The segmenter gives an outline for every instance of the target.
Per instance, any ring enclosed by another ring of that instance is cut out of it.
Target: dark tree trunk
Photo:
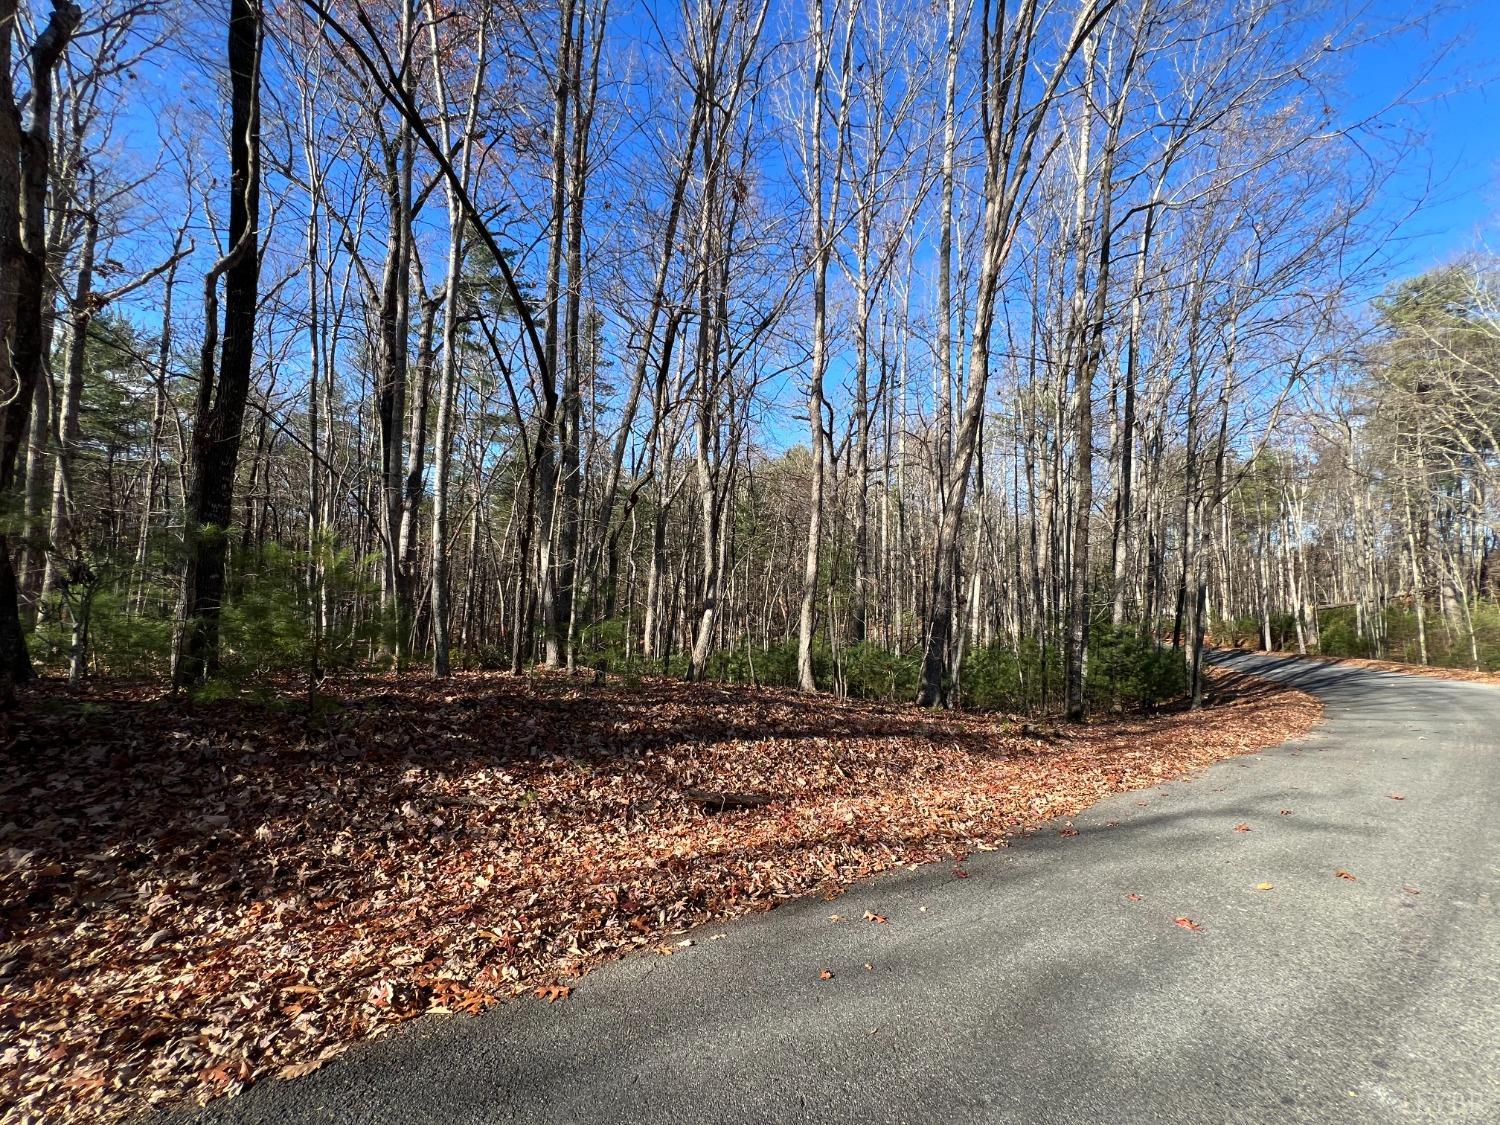
[[[261,15],[258,0],[230,0],[227,51],[231,94],[229,251],[205,280],[205,330],[186,516],[186,558],[174,680],[178,686],[205,681],[217,671],[228,536],[243,419],[252,373],[259,265],[258,246],[259,179],[259,72],[262,38]],[[217,374],[214,370],[214,348],[218,337],[216,285],[219,275],[224,277],[224,326]]]
[[[43,362],[48,285],[44,213],[51,160],[51,128],[54,71],[82,16],[78,6],[63,0],[53,0],[51,16],[29,51],[31,121],[23,133],[12,86],[12,44],[17,15],[16,0],[0,0],[0,403],[0,500],[8,501],[15,488],[17,455],[28,434],[34,388]],[[28,681],[33,675],[19,616],[17,584],[6,525],[0,525],[0,704],[10,701],[15,683]]]

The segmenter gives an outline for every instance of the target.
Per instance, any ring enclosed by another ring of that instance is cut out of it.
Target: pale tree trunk
[[[1093,492],[1093,367],[1084,353],[1094,347],[1094,332],[1084,319],[1093,311],[1088,296],[1088,265],[1092,250],[1092,219],[1088,212],[1088,194],[1097,36],[1092,34],[1083,47],[1084,90],[1077,141],[1074,226],[1076,242],[1075,278],[1069,320],[1068,357],[1074,376],[1073,526],[1071,530],[1067,616],[1064,652],[1066,713],[1070,721],[1083,721],[1085,706],[1085,682],[1088,628],[1088,571]],[[1107,157],[1100,172],[1101,209],[1105,227],[1099,276],[1094,279],[1101,307],[1107,290],[1108,222],[1107,202],[1111,189]],[[1060,382],[1060,393],[1067,375]]]
[[[137,582],[134,609],[137,614],[145,608],[147,586],[146,571],[156,494],[161,478],[164,429],[171,406],[168,393],[169,365],[171,360],[173,299],[175,291],[177,266],[182,252],[186,231],[185,226],[178,230],[173,247],[173,258],[166,275],[161,315],[162,325],[153,372],[153,407],[143,495],[143,506],[135,556]],[[162,506],[170,510],[170,501]],[[170,494],[169,481],[165,489]]]
[[[431,543],[432,563],[430,603],[434,677],[446,677],[450,671],[449,490],[456,388],[458,376],[459,318],[462,307],[466,217],[460,196],[469,186],[477,118],[487,72],[488,8],[481,16],[475,49],[474,74],[457,148],[455,164],[461,183],[446,185],[448,212],[447,278],[442,333],[442,354],[437,396]],[[446,149],[455,149],[447,111],[448,93],[443,71],[436,11],[429,0],[429,35],[433,64],[433,81],[439,107],[439,134]]]
[[[1409,491],[1405,500],[1406,518],[1406,530],[1405,543],[1407,548],[1412,586],[1412,598],[1416,621],[1420,663],[1425,666],[1429,663],[1425,602],[1425,584],[1415,532]]]
[[[1145,213],[1133,274],[1125,361],[1122,415],[1120,425],[1118,478],[1111,565],[1113,596],[1111,623],[1117,629],[1125,623],[1130,583],[1126,571],[1136,558],[1137,522],[1134,509],[1136,406],[1140,339],[1143,326],[1146,271],[1157,207],[1151,206]]]
[[[812,216],[812,347],[808,402],[811,467],[809,526],[804,562],[802,595],[798,629],[798,684],[802,692],[816,692],[812,650],[823,532],[823,523],[830,438],[825,428],[825,404],[824,383],[828,361],[827,279],[832,247],[832,228],[838,219],[845,116],[848,111],[847,89],[851,52],[846,47],[841,57],[837,136],[832,172],[825,167],[823,128],[825,93],[830,67],[830,29],[825,26],[822,0],[812,0],[809,17],[813,25],[812,103],[807,126],[807,142],[810,150],[808,185]],[[825,184],[831,180],[830,200],[825,204]]]
[[[1039,12],[1035,0],[1022,0],[1015,10],[980,32],[987,40],[984,56],[992,72],[983,75],[986,115],[983,226],[964,405],[955,436],[953,470],[939,496],[937,528],[931,551],[931,597],[927,616],[919,703],[930,707],[940,702],[950,663],[958,548],[969,476],[988,388],[990,369],[990,345],[999,279],[1019,231],[1022,197],[1035,172],[1034,147],[1047,113],[1077,52],[1113,4],[1106,0],[1096,0],[1078,13],[1065,45],[1034,100],[1028,103],[1023,94],[1033,64],[1032,55]]]
[[[378,372],[377,393],[383,497],[382,513],[385,544],[382,574],[382,602],[393,616],[395,666],[400,669],[409,655],[415,605],[415,576],[402,564],[401,529],[406,513],[404,443],[407,420],[410,314],[410,277],[413,258],[412,187],[413,148],[410,127],[403,116],[393,136],[383,140],[383,188],[388,221],[386,252],[376,303],[378,338]],[[409,81],[415,32],[412,0],[401,0],[399,28],[402,71],[399,82]]]
[[[57,562],[59,557],[71,559],[81,552],[82,544],[75,543],[72,515],[71,481],[73,465],[81,439],[80,414],[83,391],[87,331],[93,315],[93,277],[98,238],[98,217],[91,210],[85,221],[74,293],[72,298],[64,360],[64,379],[58,415],[57,445],[54,465],[48,538],[51,547],[46,556],[42,589],[44,595],[53,589],[57,580]]]
[[[966,4],[961,27],[957,0],[948,0],[946,18],[946,40],[943,106],[943,131],[940,182],[937,314],[936,395],[936,432],[933,445],[933,458],[936,486],[940,496],[946,489],[953,456],[953,391],[954,355],[952,332],[954,315],[953,288],[955,158],[957,124],[956,93],[959,48],[972,4]]]
[[[573,111],[572,150],[568,182],[569,205],[565,337],[565,378],[559,434],[561,454],[561,491],[557,593],[554,601],[552,633],[563,636],[567,671],[574,672],[577,608],[576,582],[580,535],[582,472],[580,460],[582,414],[581,385],[584,362],[580,334],[582,300],[584,215],[590,159],[590,136],[598,89],[599,67],[609,0],[600,0],[592,16],[585,1],[579,16],[578,40],[573,53],[571,79]],[[587,90],[583,88],[582,58],[585,41],[591,45]],[[590,356],[594,352],[591,327]]]
[[[556,439],[559,423],[559,399],[557,385],[562,276],[566,245],[569,162],[568,130],[573,111],[571,94],[577,0],[563,0],[559,8],[559,35],[551,130],[552,163],[550,229],[546,264],[544,337],[545,361],[542,414],[539,424],[537,494],[540,600],[545,662],[548,667],[561,667],[564,658],[562,639],[555,629],[557,592],[556,557],[558,474]]]

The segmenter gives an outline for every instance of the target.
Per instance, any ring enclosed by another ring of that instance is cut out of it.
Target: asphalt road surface
[[[474,1123],[489,1122],[1500,1122],[1500,688],[1244,654],[1227,663],[1298,684],[1326,700],[1326,720],[1305,740],[1219,764],[1189,780],[1111,798],[1076,819],[1077,837],[1048,831],[1006,850],[971,857],[960,880],[946,863],[864,881],[834,903],[812,899],[699,933],[673,957],[635,956],[586,976],[566,1002],[505,1004],[480,1018],[426,1018],[294,1082],[266,1082],[200,1116],[208,1122]],[[866,909],[888,917],[886,926],[861,921]],[[1174,924],[1180,915],[1197,921],[1199,933]]]

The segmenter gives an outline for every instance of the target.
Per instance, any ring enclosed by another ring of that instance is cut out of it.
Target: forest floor
[[[1266,655],[1293,657],[1330,664],[1346,665],[1380,671],[1386,671],[1419,675],[1437,679],[1494,684],[1500,684],[1500,672],[1495,672],[1463,668],[1456,668],[1377,659],[1297,653],[1283,650],[1273,650]],[[1237,647],[1225,651],[1238,651],[1261,652],[1257,647]]]
[[[632,948],[667,956],[686,929],[816,891],[833,898],[852,880],[895,866],[945,860],[961,878],[963,857],[1076,813],[1113,791],[1145,788],[1228,756],[1278,743],[1309,730],[1322,712],[1312,696],[1269,681],[1212,670],[1208,710],[1101,719],[1080,728],[663,680],[590,686],[562,677],[360,678],[331,683],[313,721],[299,700],[189,704],[147,684],[95,682],[76,694],[51,681],[34,688],[0,731],[5,763],[0,803],[0,1120],[116,1122],[183,1099],[203,1102],[269,1076],[306,1074],[353,1043],[425,1012],[473,1012],[526,991],[565,1002],[571,978]],[[723,808],[725,795],[766,804]]]

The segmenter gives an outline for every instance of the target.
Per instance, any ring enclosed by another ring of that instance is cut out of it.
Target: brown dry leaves
[[[0,802],[0,1119],[114,1122],[182,1097],[205,1101],[268,1075],[307,1073],[352,1042],[425,1011],[476,1012],[497,1000],[537,991],[549,1003],[568,996],[565,980],[623,949],[658,946],[671,933],[895,866],[953,857],[1082,809],[1114,790],[1134,789],[1307,730],[1320,712],[1311,697],[1255,681],[1208,713],[1136,718],[1038,738],[1001,718],[934,713],[764,691],[649,681],[640,690],[584,689],[563,678],[468,674],[449,680],[371,678],[328,685],[340,707],[310,730],[298,710],[235,702],[192,707],[143,686],[99,685],[74,698],[52,683],[34,689],[0,735],[8,756]],[[682,796],[690,788],[773,794],[771,806],[712,814]]]

